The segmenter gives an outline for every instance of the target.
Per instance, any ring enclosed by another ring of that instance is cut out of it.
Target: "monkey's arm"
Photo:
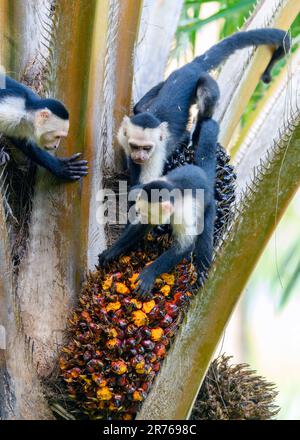
[[[175,242],[173,246],[159,257],[151,264],[144,269],[141,273],[138,278],[139,283],[135,291],[142,297],[144,297],[150,294],[156,279],[160,274],[167,272],[171,270],[186,257],[192,252],[194,246],[185,247],[183,248],[179,243]]]
[[[53,156],[46,151],[41,149],[37,145],[32,142],[20,139],[12,138],[13,144],[27,156],[33,161],[37,164],[45,168],[60,179],[75,181],[88,174],[87,160],[77,160],[81,155],[81,153],[74,154],[69,158],[58,158]]]
[[[147,92],[138,102],[134,107],[133,112],[135,114],[141,113],[147,111],[147,107],[155,97],[156,98],[164,83],[164,81],[162,81]]]
[[[130,187],[132,187],[139,184],[139,180],[141,171],[141,166],[137,164],[134,163],[130,157],[129,159],[129,169],[130,183]]]
[[[145,237],[151,228],[148,224],[143,224],[139,223],[137,224],[128,224],[120,237],[113,245],[113,246],[103,252],[98,256],[99,266],[104,266],[112,260],[116,258],[123,253],[128,251],[135,247],[141,239]]]

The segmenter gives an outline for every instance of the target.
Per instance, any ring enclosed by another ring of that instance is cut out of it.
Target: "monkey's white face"
[[[136,203],[136,209],[142,219],[142,223],[156,225],[169,224],[171,216],[174,212],[174,208],[173,204],[169,201],[150,203],[141,193],[137,196]]]
[[[125,116],[118,133],[118,141],[125,151],[126,154],[131,157],[132,161],[140,165],[147,163],[154,153],[157,148],[164,148],[168,135],[167,123],[162,123],[156,128],[144,128],[134,125],[127,116]]]
[[[35,139],[38,145],[48,150],[52,150],[57,149],[60,143],[61,139],[67,137],[69,130],[69,120],[64,120],[60,118],[55,115],[48,109],[44,109],[36,112],[35,114],[34,129],[34,133]]]

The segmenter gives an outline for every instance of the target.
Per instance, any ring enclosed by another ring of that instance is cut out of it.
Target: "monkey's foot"
[[[6,164],[10,159],[10,157],[8,153],[4,150],[4,149],[3,147],[0,151],[0,166],[2,166]]]

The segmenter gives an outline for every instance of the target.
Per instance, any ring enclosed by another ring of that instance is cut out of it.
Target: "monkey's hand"
[[[136,286],[135,292],[141,299],[145,299],[150,296],[152,288],[153,288],[155,281],[155,276],[151,270],[147,268],[141,272],[141,273],[137,279],[138,283],[137,288]]]
[[[2,166],[6,164],[10,159],[10,157],[8,153],[3,149],[1,149],[0,152],[0,166]]]
[[[100,254],[98,256],[98,263],[99,267],[104,267],[115,258],[116,258],[117,255],[115,254],[111,248],[105,250]]]
[[[78,160],[82,153],[78,153],[73,155],[69,158],[56,158],[58,162],[57,163],[57,171],[55,172],[56,176],[65,180],[75,181],[80,179],[88,174],[88,162],[85,160]]]

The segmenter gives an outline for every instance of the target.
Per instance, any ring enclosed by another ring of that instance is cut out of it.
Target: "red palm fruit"
[[[157,356],[159,359],[163,359],[166,353],[166,349],[164,345],[165,344],[160,343],[156,343],[158,344],[155,344],[154,352]]]
[[[145,356],[145,360],[150,363],[152,363],[156,361],[157,360],[157,356],[156,354],[151,352],[152,353],[146,353]]]
[[[159,306],[157,304],[156,307],[155,305],[151,311],[150,311],[148,315],[149,319],[153,320],[158,318],[160,310]]]
[[[138,353],[137,349],[135,348],[131,348],[129,351],[129,352],[132,356],[136,356]]]
[[[125,344],[126,348],[131,349],[129,348],[133,348],[137,346],[137,340],[133,337],[131,337],[125,340]]]
[[[153,371],[157,373],[160,369],[160,364],[161,363],[157,362],[153,364]]]
[[[144,340],[140,343],[144,346],[147,351],[152,351],[154,349],[155,345],[151,340]]]
[[[142,388],[144,392],[148,392],[149,391],[152,384],[152,382],[150,381],[146,382],[143,382],[141,386],[141,388]]]
[[[175,317],[177,317],[179,312],[179,309],[177,305],[170,302],[168,302],[167,304],[166,302],[165,308],[167,312],[167,314],[174,318]]]
[[[123,360],[119,360],[117,361],[113,361],[111,364],[111,368],[113,372],[119,375],[121,375],[125,374],[128,370],[126,362],[123,361]]]
[[[132,367],[135,368],[140,368],[140,367],[145,365],[145,360],[144,356],[140,355],[138,355],[133,358],[132,358],[130,362]]]
[[[189,300],[189,299],[184,293],[180,292],[179,292],[174,295],[174,299],[173,301],[176,305],[181,306],[185,305]]]
[[[161,327],[163,327],[163,328],[167,327],[173,322],[173,318],[169,315],[167,313],[163,319],[162,319],[160,323]]]
[[[139,333],[143,340],[144,339],[149,339],[151,336],[151,329],[145,326],[144,326],[139,329]]]

